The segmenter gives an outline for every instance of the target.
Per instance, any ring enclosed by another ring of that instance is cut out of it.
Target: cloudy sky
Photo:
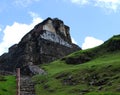
[[[90,48],[100,44],[107,40],[109,38],[114,35],[120,34],[120,0],[1,0],[0,3],[0,52],[0,56],[3,52],[7,52],[8,47],[9,47],[14,44],[19,42],[22,37],[28,32],[38,23],[39,23],[48,17],[54,18],[58,18],[62,20],[63,20],[66,25],[70,26],[70,32],[73,42],[78,44],[78,45],[84,49]]]

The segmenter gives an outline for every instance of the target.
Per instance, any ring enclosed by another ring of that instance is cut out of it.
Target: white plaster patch
[[[52,21],[51,20],[47,20],[49,21],[44,25],[43,26],[43,30],[51,31],[52,32],[56,32],[54,26],[53,28]]]
[[[55,33],[49,32],[51,31],[47,31],[45,32],[41,35],[39,36],[42,38],[53,42],[58,43],[65,46],[70,47],[72,46],[67,42],[63,40],[60,36]]]

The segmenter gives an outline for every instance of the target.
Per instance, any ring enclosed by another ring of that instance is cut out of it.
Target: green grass
[[[118,36],[114,36],[107,41],[103,44],[97,47],[91,49],[83,50],[78,51],[67,56],[63,58],[53,62],[49,64],[41,65],[40,67],[44,69],[47,73],[46,75],[37,75],[33,77],[33,81],[36,82],[36,94],[39,95],[120,95],[120,35],[116,35]]]
[[[100,92],[96,93],[98,92],[91,92],[93,93],[89,93],[85,95],[120,95],[120,93],[117,93],[113,92],[115,93],[111,92],[104,92],[98,93]]]
[[[0,95],[16,95],[16,81],[14,76],[4,76],[0,75]]]
[[[44,75],[38,76],[40,75],[34,76],[33,80],[37,83],[36,86],[36,91],[37,95],[120,95],[120,93],[118,93],[120,90],[120,52],[113,52],[111,53],[107,53],[92,60],[84,64],[72,65],[66,64],[65,61],[58,60],[46,65],[42,65],[41,67],[45,69],[47,72],[47,74],[43,76]],[[94,93],[94,94],[92,93],[93,91]],[[112,92],[114,93],[109,93]]]

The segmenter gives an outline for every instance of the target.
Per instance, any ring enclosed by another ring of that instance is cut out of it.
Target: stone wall
[[[49,18],[47,19],[41,23],[35,26],[34,29],[33,29],[23,37],[19,43],[14,45],[9,48],[9,52],[0,56],[0,70],[5,70],[12,71],[14,72],[16,68],[20,67],[25,75],[25,73],[27,74],[31,72],[29,72],[30,68],[28,67],[35,65],[45,64],[53,61],[59,58],[61,58],[71,53],[81,49],[77,45],[73,44],[72,44],[68,26],[64,25],[63,21],[62,21],[58,19],[51,19]],[[42,27],[45,26],[44,28]]]
[[[50,31],[55,33],[56,31],[52,23],[52,20],[48,20],[44,26],[43,24],[43,30],[45,30]]]

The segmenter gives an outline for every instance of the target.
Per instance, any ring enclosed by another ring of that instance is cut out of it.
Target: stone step
[[[29,92],[33,91],[32,92],[36,91],[33,89],[21,89],[21,91],[25,91]]]
[[[20,88],[21,94],[19,95],[37,95],[35,93],[34,84],[31,79],[30,77],[24,77],[26,76],[22,77],[21,76],[20,84]]]
[[[36,95],[34,93],[26,92],[22,92],[22,90],[20,95]]]

